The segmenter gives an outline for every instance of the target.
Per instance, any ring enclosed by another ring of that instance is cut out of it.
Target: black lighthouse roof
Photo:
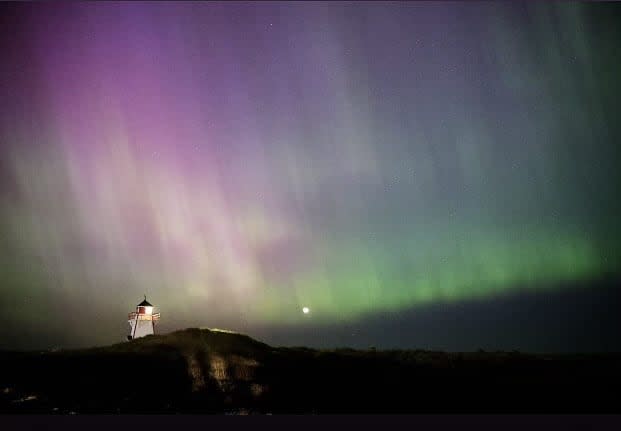
[[[146,299],[146,294],[145,297],[143,301],[136,306],[141,307],[152,307],[152,303],[151,305]]]

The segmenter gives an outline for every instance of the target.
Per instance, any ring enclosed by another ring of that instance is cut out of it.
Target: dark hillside
[[[116,345],[82,350],[51,352],[0,352],[0,411],[5,412],[111,413],[234,412],[294,413],[471,412],[615,412],[619,405],[621,382],[621,355],[563,355],[547,356],[500,352],[452,353],[421,351],[365,351],[346,349],[323,351],[301,348],[273,348],[244,335],[210,330],[189,329],[165,335],[151,336]]]

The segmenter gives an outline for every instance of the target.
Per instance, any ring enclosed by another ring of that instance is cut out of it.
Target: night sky
[[[323,347],[429,348],[446,350],[599,351],[621,350],[621,291],[620,196],[621,5],[538,2],[346,3],[135,3],[0,4],[0,349],[91,346],[122,341],[127,333],[127,315],[146,295],[162,314],[161,332],[190,327],[218,327],[243,332],[272,344]]]

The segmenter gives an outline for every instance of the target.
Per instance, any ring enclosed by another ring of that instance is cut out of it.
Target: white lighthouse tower
[[[153,313],[154,308],[146,299],[146,294],[144,300],[136,306],[136,311],[128,314],[128,322],[131,328],[130,333],[126,338],[129,340],[154,334],[155,323],[159,321],[160,313]]]

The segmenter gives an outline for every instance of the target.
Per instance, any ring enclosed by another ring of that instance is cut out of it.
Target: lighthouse
[[[129,314],[128,317],[128,322],[130,325],[130,333],[126,338],[130,340],[154,334],[154,330],[155,322],[159,320],[160,316],[160,313],[153,313],[154,308],[153,305],[148,302],[145,295],[144,300],[136,306],[136,311]]]

